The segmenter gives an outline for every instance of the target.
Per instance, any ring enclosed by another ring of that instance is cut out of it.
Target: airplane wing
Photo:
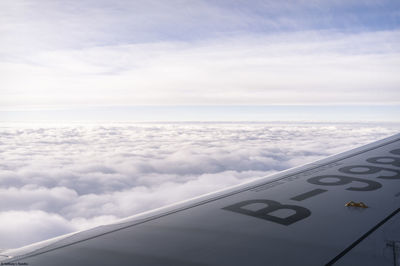
[[[118,222],[75,233],[16,249],[0,252],[1,265],[58,265],[174,265],[372,265],[400,265],[400,133],[389,138],[312,163],[285,171],[250,183],[240,185],[190,200],[124,219]]]

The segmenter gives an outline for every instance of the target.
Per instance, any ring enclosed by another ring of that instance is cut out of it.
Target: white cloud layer
[[[41,126],[37,125],[13,126],[2,125],[0,129],[0,236],[0,247],[5,248],[15,247],[107,222],[233,185],[308,162],[397,133],[400,125],[396,124],[379,125],[375,124],[288,124],[242,123],[238,124],[196,123],[174,124],[132,124]]]

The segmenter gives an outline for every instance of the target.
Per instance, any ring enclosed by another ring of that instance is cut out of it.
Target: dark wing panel
[[[387,139],[307,165],[277,174],[255,182],[239,186],[172,206],[126,219],[118,223],[92,229],[23,248],[2,253],[10,257],[2,262],[18,262],[33,265],[233,265],[316,265],[333,264],[392,265],[396,255],[398,235],[396,231],[399,225],[400,189],[400,134]]]

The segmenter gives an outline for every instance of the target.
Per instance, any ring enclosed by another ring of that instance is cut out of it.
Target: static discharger
[[[349,202],[348,202],[344,205],[347,207],[351,207],[364,208],[368,208],[368,206],[362,202],[356,203],[358,202],[351,201]]]

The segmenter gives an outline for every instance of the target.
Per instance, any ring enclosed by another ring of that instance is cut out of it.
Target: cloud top
[[[359,124],[355,126],[348,124],[302,124],[230,123],[226,124],[210,123],[192,124],[188,123],[134,124],[44,126],[1,126],[0,131],[0,189],[1,200],[0,209],[0,248],[16,247],[51,237],[111,221],[247,181],[308,162],[397,133],[398,125]]]

